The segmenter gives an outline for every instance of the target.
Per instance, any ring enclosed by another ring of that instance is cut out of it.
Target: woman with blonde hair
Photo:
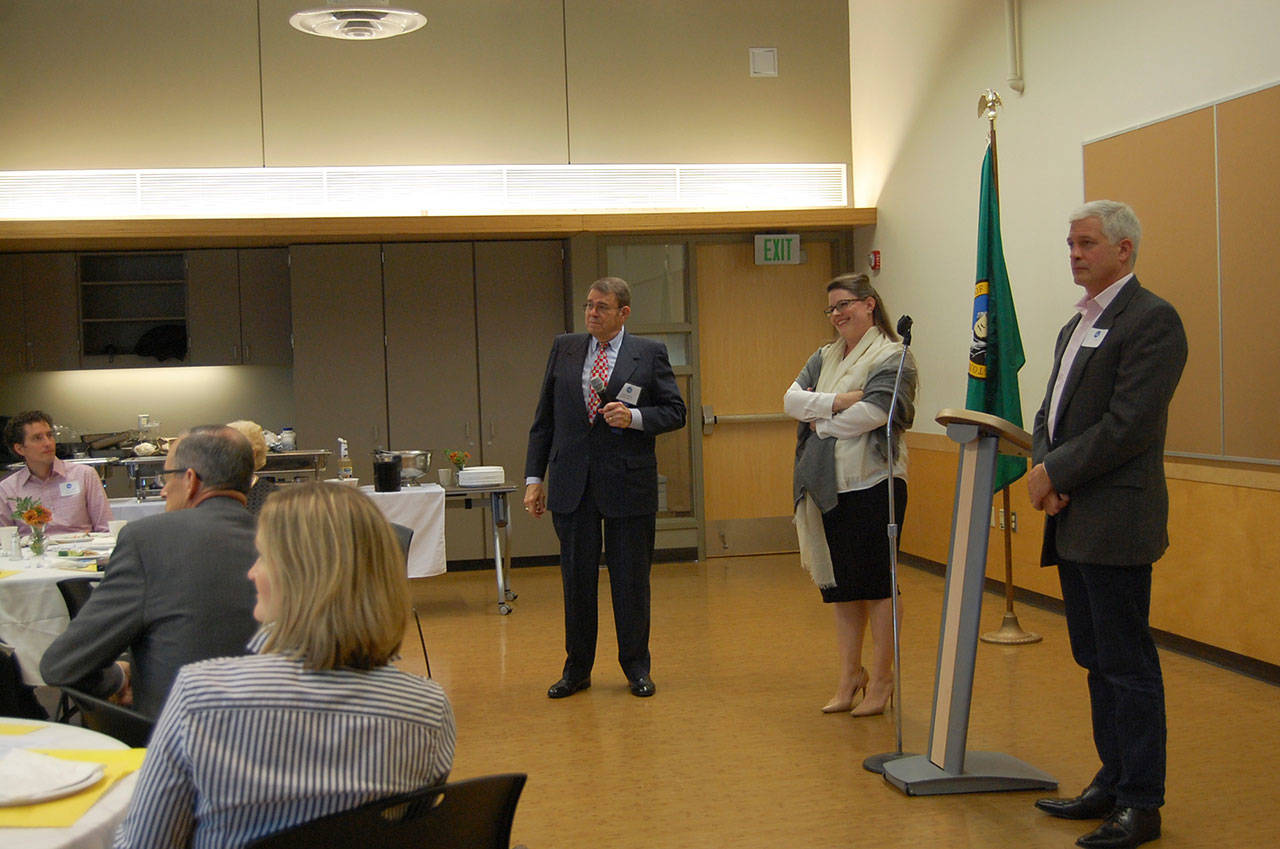
[[[133,799],[116,838],[116,847],[239,847],[288,826],[445,780],[451,767],[456,730],[449,702],[438,684],[390,666],[399,649],[410,610],[403,552],[387,521],[367,497],[348,487],[329,484],[303,484],[282,489],[269,498],[259,518],[256,542],[259,556],[248,574],[258,591],[254,617],[263,625],[249,647],[257,654],[192,663],[180,671],[154,731]]]
[[[799,421],[793,491],[801,560],[835,613],[840,669],[835,695],[821,710],[828,713],[852,710],[854,717],[884,713],[893,694],[893,628],[889,541],[889,485],[894,485],[895,523],[902,526],[907,499],[907,456],[899,432],[912,426],[917,377],[914,359],[907,353],[895,415],[892,463],[888,455],[885,427],[902,350],[883,301],[864,273],[839,275],[827,285],[828,305],[824,311],[836,331],[836,338],[813,354],[784,396],[784,410]],[[870,673],[861,665],[863,636],[868,624],[874,641]]]
[[[255,422],[247,420],[238,420],[228,423],[228,426],[244,434],[249,441],[252,448],[254,463],[250,490],[247,495],[247,508],[255,517],[259,514],[268,496],[278,488],[277,484],[269,478],[260,477],[258,473],[265,465],[268,448],[265,440],[263,428]]]

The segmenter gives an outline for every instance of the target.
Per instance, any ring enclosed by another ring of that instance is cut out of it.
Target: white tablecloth
[[[65,603],[57,587],[58,581],[79,576],[100,576],[100,573],[48,568],[34,568],[32,560],[16,561],[0,556],[0,572],[22,570],[0,579],[0,639],[13,647],[26,683],[35,687],[44,683],[39,675],[39,662],[44,652],[57,636],[67,629],[69,622]]]
[[[361,491],[372,499],[388,520],[411,528],[414,532],[408,556],[408,576],[412,578],[438,575],[446,572],[445,523],[445,490],[437,484],[426,484],[420,486],[403,488],[400,492],[375,492],[371,486],[360,487]]]
[[[124,777],[113,786],[70,828],[0,828],[0,846],[16,849],[105,849],[111,845],[113,836],[127,809],[138,775],[136,771]],[[114,738],[76,726],[10,718],[0,720],[6,723],[39,725],[39,730],[23,735],[0,735],[0,753],[11,748],[36,749],[124,749],[129,747]]]

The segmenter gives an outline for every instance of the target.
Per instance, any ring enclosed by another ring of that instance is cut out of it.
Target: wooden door
[[[449,449],[468,450],[478,465],[480,454],[478,438],[480,426],[476,347],[473,247],[471,242],[384,244],[384,285],[387,341],[387,381],[390,448],[432,451],[431,481],[435,482],[437,469],[450,467],[446,454]],[[485,554],[484,516],[482,510],[446,510],[447,557],[451,560],[481,559]]]
[[[549,515],[535,520],[518,508],[523,492],[524,468],[528,438],[553,337],[565,331],[564,253],[562,241],[508,241],[476,243],[476,274],[479,381],[482,439],[481,454],[484,464],[504,466],[507,480],[522,485],[512,500],[511,548],[513,556],[556,555],[560,548]],[[492,539],[486,539],[487,553],[492,556]]]
[[[337,437],[348,439],[355,474],[366,484],[372,483],[372,451],[375,446],[385,446],[387,431],[387,406],[380,246],[376,244],[297,245],[290,247],[292,316],[294,340],[293,388],[297,420],[294,424],[300,448],[323,448],[336,452],[328,470],[336,475]]]
[[[808,358],[820,345],[832,339],[832,329],[822,312],[826,302],[825,285],[832,277],[832,246],[829,241],[802,242],[808,259],[795,266],[755,266],[752,242],[698,245],[695,269],[698,300],[701,400],[719,416],[781,414],[783,395]],[[792,524],[792,477],[796,424],[788,420],[757,423],[720,423],[702,437],[702,469],[707,556],[716,556],[797,550]],[[693,413],[691,424],[698,427],[702,419]]]

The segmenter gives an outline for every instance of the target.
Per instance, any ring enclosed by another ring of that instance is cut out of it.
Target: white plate
[[[83,761],[72,761],[14,748],[0,757],[0,806],[23,805],[60,798],[90,787],[103,777],[104,769],[102,764]]]
[[[50,543],[55,544],[65,544],[88,541],[91,536],[87,533],[73,533],[69,534],[50,535],[49,539]]]

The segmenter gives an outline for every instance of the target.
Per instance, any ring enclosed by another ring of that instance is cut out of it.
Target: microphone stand
[[[889,410],[889,417],[885,427],[886,431],[889,476],[888,481],[888,494],[889,512],[887,530],[889,542],[891,582],[891,612],[893,623],[894,665],[894,691],[896,735],[896,746],[895,751],[868,756],[862,763],[865,770],[883,775],[885,763],[910,756],[903,751],[902,735],[901,660],[898,597],[897,565],[898,537],[899,528],[896,517],[894,464],[895,458],[894,448],[893,424],[906,356],[911,342],[911,317],[903,315],[899,320],[897,330],[903,341],[902,349]]]

